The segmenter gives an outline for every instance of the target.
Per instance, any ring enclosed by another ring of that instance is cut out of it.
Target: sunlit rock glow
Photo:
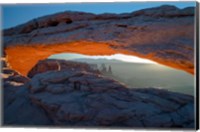
[[[183,70],[191,74],[194,74],[194,65],[195,59],[194,51],[195,25],[194,27],[195,8],[191,7],[182,9],[172,6],[161,6],[159,7],[151,8],[124,14],[100,14],[98,15],[90,13],[78,12],[63,12],[55,14],[34,19],[26,23],[3,31],[3,48],[5,49],[7,60],[12,68],[24,75],[40,60],[45,59],[54,54],[65,53],[75,53],[87,55],[96,55],[100,56],[105,55],[107,56],[117,54],[122,54],[131,55],[143,58],[178,69]],[[122,57],[124,61],[127,61],[127,57]]]
[[[131,63],[142,63],[157,64],[156,62],[146,59],[134,56],[127,55],[121,54],[115,54],[108,56],[104,55],[100,56],[97,55],[93,56],[85,55],[70,53],[65,53],[61,54],[58,54],[50,56],[50,58],[60,59],[58,58],[70,60],[77,59],[87,58],[90,59],[105,59],[112,60],[110,59],[118,60]]]

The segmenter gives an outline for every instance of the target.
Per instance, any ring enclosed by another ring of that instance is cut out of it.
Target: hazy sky
[[[91,56],[79,54],[71,53],[63,53],[61,54],[56,54],[49,57],[49,58],[56,59],[65,59],[69,60],[78,59],[84,58],[95,59],[105,59],[112,60],[110,59],[118,60],[126,62],[135,63],[144,63],[155,64],[157,63],[150,60],[142,58],[141,58],[134,56],[127,55],[121,54],[115,54],[108,56]]]
[[[38,17],[55,13],[69,10],[72,11],[80,11],[89,12],[97,14],[104,13],[121,13],[130,12],[141,9],[163,5],[174,5],[180,8],[184,8],[190,6],[195,6],[195,2],[128,2],[118,3],[114,2],[116,3],[76,3],[56,4],[27,4],[19,5],[21,4],[13,5],[15,4],[9,5],[2,5],[2,21],[3,19],[2,25],[3,29],[9,28],[26,22],[30,20]]]

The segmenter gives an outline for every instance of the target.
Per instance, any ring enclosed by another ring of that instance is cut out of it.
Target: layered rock
[[[146,9],[130,13],[118,14],[104,14],[96,15],[91,13],[73,12],[64,12],[35,19],[19,26],[9,29],[3,31],[3,43],[5,58],[1,59],[3,66],[1,76],[3,79],[4,104],[3,106],[4,114],[3,125],[40,125],[73,126],[81,126],[138,127],[142,128],[146,127],[157,128],[194,128],[194,97],[187,95],[171,92],[164,90],[151,88],[147,89],[141,88],[135,88],[129,89],[124,85],[112,79],[103,76],[85,64],[66,61],[50,60],[42,60],[53,54],[65,52],[86,54],[89,55],[108,55],[120,53],[142,57],[154,60],[160,63],[184,70],[190,73],[194,74],[194,8],[179,9],[172,6],[163,6],[156,8]]]
[[[66,69],[76,71],[86,71],[95,73],[99,73],[99,74],[101,73],[97,70],[92,69],[88,64],[82,63],[79,62],[79,63],[63,60],[48,59],[46,60],[40,60],[29,72],[27,76],[31,78],[35,75],[41,73],[43,73],[49,71],[58,71]]]
[[[15,71],[7,67],[7,62],[6,64],[5,58],[1,58],[1,61],[3,61],[5,65],[3,65],[2,69],[1,76],[3,83],[2,87],[3,99],[3,111],[2,115],[3,119],[2,120],[4,125],[9,126],[9,125],[14,126],[23,126],[30,125],[28,126],[37,125],[51,125],[52,123],[51,119],[47,116],[44,110],[40,108],[36,105],[32,103],[29,97],[29,90],[26,85],[30,80],[28,78],[21,75]]]
[[[128,89],[125,85],[107,77],[103,76],[95,71],[82,69],[78,70],[78,62],[73,62],[61,60],[63,66],[67,66],[69,68],[49,70],[39,72],[35,72],[31,80],[21,85],[17,86],[5,80],[4,87],[4,125],[48,125],[65,126],[100,127],[104,126],[111,127],[122,127],[145,128],[143,127],[152,128],[194,128],[194,97],[187,95],[151,88],[146,89],[142,88],[138,88]],[[40,71],[41,67],[39,66],[59,61],[57,60],[43,60],[34,67],[35,71]],[[75,70],[69,67],[75,65],[77,66]],[[83,63],[79,63],[80,68],[84,65]]]
[[[163,64],[186,71],[192,74],[194,73],[194,8],[190,7],[182,9],[177,8],[173,6],[161,6],[161,7],[146,9],[130,13],[118,14],[104,14],[96,15],[91,13],[75,12],[64,12],[38,18],[21,25],[3,31],[3,42],[6,53],[10,56],[8,60],[11,66],[23,75],[27,75],[28,71],[36,64],[38,60],[42,60],[55,53],[70,52],[80,53],[90,55],[108,55],[118,53],[133,55],[150,59]],[[23,65],[23,69],[18,68]],[[33,56],[29,53],[35,54]],[[20,60],[17,62],[14,60]]]
[[[99,126],[122,127],[145,127],[168,128],[179,127],[194,128],[194,98],[191,96],[175,93],[164,90],[160,90],[152,88],[146,89],[129,89],[124,85],[116,81],[98,74],[85,71],[75,71],[67,69],[60,71],[51,71],[35,75],[30,82],[29,86],[31,93],[30,97],[32,102],[45,110],[56,125],[73,126]]]
[[[29,80],[28,78],[21,75],[17,72],[9,67],[8,63],[7,62],[5,57],[1,57],[0,60],[2,65],[1,70],[1,76],[4,82],[12,82],[21,83],[23,84],[29,81]]]

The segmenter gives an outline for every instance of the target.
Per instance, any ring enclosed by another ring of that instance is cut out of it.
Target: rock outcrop
[[[2,77],[4,82],[10,81],[8,82],[14,82],[23,84],[29,81],[29,78],[25,77],[21,75],[17,72],[14,70],[8,67],[10,66],[8,65],[5,57],[1,57],[1,61],[0,59],[2,65],[1,70],[1,77]]]
[[[62,66],[67,66],[68,68],[48,70],[40,72],[41,66],[39,65],[54,64],[53,61],[57,63],[57,60],[44,60],[40,62],[33,68],[35,72],[30,80],[22,85],[17,86],[7,80],[4,84],[4,125],[41,125],[70,126],[93,127],[122,127],[145,128],[143,127],[152,128],[194,128],[194,97],[192,96],[151,88],[146,89],[142,88],[137,88],[129,89],[124,85],[112,79],[106,77],[94,71],[86,69],[81,69],[84,63],[79,63],[79,65],[81,70],[75,70],[69,67],[76,65],[76,69],[78,69],[78,63],[61,60]]]
[[[88,64],[78,62],[74,62],[63,60],[48,59],[46,60],[40,60],[29,72],[27,76],[31,78],[35,75],[41,73],[43,73],[49,71],[60,71],[65,69],[69,70],[78,71],[84,71],[100,74],[100,71],[92,69]]]
[[[161,7],[146,9],[130,13],[118,14],[104,14],[96,15],[91,13],[75,12],[64,12],[37,18],[26,23],[3,31],[3,50],[4,58],[0,58],[3,65],[1,75],[3,82],[3,125],[32,125],[77,126],[92,127],[96,126],[100,127],[104,126],[111,127],[166,128],[195,128],[194,109],[194,97],[187,95],[154,88],[127,88],[124,84],[104,76],[97,71],[93,70],[86,64],[61,60],[44,60],[51,55],[65,52],[76,53],[91,55],[109,55],[119,53],[147,58],[163,64],[183,70],[188,72],[194,75],[194,8],[190,7],[183,9],[179,9],[173,6],[161,6]]]
[[[46,115],[45,111],[37,106],[38,105],[33,104],[29,98],[29,90],[26,85],[30,80],[28,78],[21,75],[15,71],[7,67],[7,62],[6,64],[5,58],[1,58],[1,62],[4,62],[5,65],[2,66],[1,78],[3,83],[2,87],[3,99],[2,104],[3,102],[3,107],[2,112],[3,110],[2,116],[2,120],[4,125],[21,126],[46,125],[50,125],[52,124],[52,120]]]
[[[96,15],[91,13],[75,12],[64,12],[38,18],[30,21],[26,23],[3,31],[3,43],[5,50],[9,57],[8,60],[12,68],[24,75],[27,75],[28,71],[40,60],[44,59],[53,54],[67,52],[72,52],[90,55],[108,55],[118,53],[128,54],[150,59],[163,64],[186,71],[194,75],[194,12],[195,8],[191,7],[180,9],[173,6],[161,6],[161,7],[146,9],[130,13],[118,14],[104,14]],[[18,67],[23,65],[23,68]]]

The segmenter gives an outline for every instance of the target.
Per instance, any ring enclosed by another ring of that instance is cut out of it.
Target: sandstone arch
[[[134,52],[126,51],[128,50],[116,49],[112,48],[109,44],[105,43],[101,43],[85,41],[77,41],[79,42],[75,42],[67,44],[62,44],[42,45],[26,46],[20,45],[22,46],[9,47],[5,49],[7,56],[7,60],[12,68],[20,73],[25,76],[26,76],[29,70],[40,60],[46,59],[47,58],[51,55],[66,52],[74,53],[78,53],[88,55],[111,55],[117,53],[121,53],[129,55],[133,55],[141,57],[150,59],[162,64],[166,65],[186,71],[192,74],[194,73],[192,68],[185,65],[182,66],[175,63],[169,62],[166,61],[155,57],[153,53],[152,54],[144,55]]]
[[[89,13],[71,12],[65,12],[38,18],[19,26],[3,31],[3,53],[6,57],[7,61],[14,70],[8,68],[5,58],[1,58],[2,66],[2,72],[1,76],[3,81],[2,89],[4,94],[3,100],[3,104],[4,125],[31,125],[81,126],[102,126],[115,127],[118,125],[125,128],[135,127],[164,128],[194,128],[195,123],[194,114],[194,96],[172,92],[163,89],[151,88],[130,88],[115,80],[100,75],[97,71],[92,71],[90,65],[65,61],[49,60],[40,61],[42,72],[40,72],[40,65],[33,68],[33,74],[29,74],[30,79],[26,77],[27,73],[39,60],[44,59],[51,55],[66,52],[71,52],[90,55],[109,55],[119,53],[147,58],[166,65],[186,71],[193,74],[194,72],[194,8],[179,9],[173,6],[160,6],[162,7],[148,9],[126,14],[105,14],[97,15]],[[16,71],[20,72],[23,76],[19,75]],[[48,68],[43,72],[43,67]],[[181,86],[181,92],[184,91]]]
[[[89,55],[109,55],[117,53],[121,53],[129,55],[133,55],[153,60],[159,63],[179,69],[183,70],[194,75],[194,31],[194,8],[179,9],[173,6],[161,6],[161,7],[146,9],[130,13],[122,14],[104,14],[96,15],[91,13],[75,12],[64,12],[51,15],[35,19],[24,24],[3,31],[3,43],[7,57],[8,62],[12,68],[24,75],[36,64],[38,60],[44,59],[51,55],[66,52],[71,52]],[[48,23],[54,21],[57,23],[50,24]],[[27,34],[23,34],[25,30]]]

